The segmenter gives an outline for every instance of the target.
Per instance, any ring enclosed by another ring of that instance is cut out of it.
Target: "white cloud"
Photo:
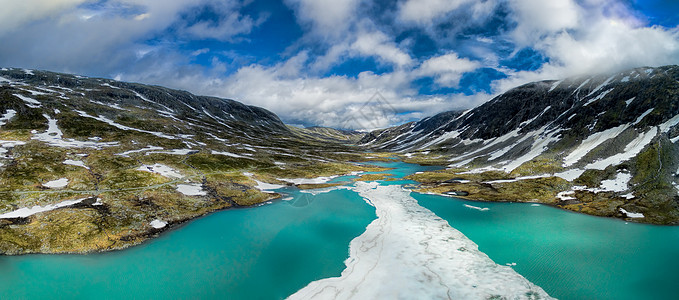
[[[226,41],[248,37],[248,33],[266,19],[266,15],[249,15],[242,12],[248,1],[224,0],[113,0],[82,6],[83,1],[0,1],[0,65],[37,68],[102,76],[107,76],[189,90],[195,93],[224,97],[268,108],[290,122],[340,127],[354,117],[359,127],[382,127],[446,110],[472,107],[490,99],[491,95],[481,93],[474,95],[419,95],[415,80],[430,76],[439,87],[457,87],[463,75],[483,67],[493,67],[510,77],[492,82],[494,94],[527,82],[597,72],[607,72],[645,65],[654,66],[679,63],[679,29],[647,26],[617,0],[483,0],[408,0],[393,8],[376,13],[370,0],[285,0],[295,13],[305,35],[281,54],[284,58],[250,56],[241,52],[186,48],[183,39],[215,39]],[[524,46],[543,54],[547,62],[535,71],[518,71],[502,66],[507,51],[520,51]],[[371,57],[391,72],[380,74],[366,71],[354,76],[325,76],[328,70],[350,59]],[[411,30],[431,39],[431,49],[443,55],[433,57],[418,57],[417,41]],[[202,20],[194,8],[207,5],[222,17],[210,21]],[[483,33],[459,35],[467,29],[485,30],[491,18],[506,23]],[[364,107],[377,91],[391,104],[387,107],[372,104]],[[209,52],[200,62],[211,61],[209,66],[196,65],[193,58]],[[177,40],[161,38],[168,30],[179,34]]]
[[[635,28],[621,21],[613,19],[605,19],[590,25],[577,36],[566,33],[561,33],[535,45],[544,51],[547,55],[568,70],[570,74],[600,72],[609,72],[639,66],[657,66],[675,63],[679,60],[679,36],[676,30],[669,30],[659,27],[645,27]]]
[[[146,73],[129,74],[123,77],[124,80],[159,84],[187,90],[199,94],[235,99],[248,104],[260,106],[275,112],[285,121],[290,123],[359,129],[374,129],[425,117],[445,110],[462,109],[480,104],[487,100],[487,95],[483,94],[467,96],[457,94],[445,95],[421,96],[410,86],[413,76],[412,72],[401,70],[383,74],[377,74],[367,71],[355,77],[341,76],[330,76],[324,77],[307,75],[304,71],[310,58],[303,52],[298,55],[271,67],[255,64],[241,68],[235,73],[227,77],[221,77],[217,74],[206,74],[203,70],[192,68],[171,71],[176,65],[165,59],[165,63],[149,66]],[[373,97],[379,92],[386,101],[375,101]]]
[[[461,78],[464,73],[472,71],[480,67],[480,63],[464,58],[459,58],[456,53],[449,53],[447,54],[431,58],[423,62],[418,69],[413,72],[418,76],[434,77],[435,82],[444,87],[457,87]]]
[[[512,0],[510,3],[515,14],[518,25],[513,32],[513,38],[521,47],[539,41],[544,35],[576,27],[579,23],[580,7],[571,0],[551,0],[547,1],[541,0]]]
[[[202,48],[191,52],[191,56],[197,56],[203,54],[211,52],[209,48]]]
[[[372,32],[370,33],[362,33],[358,35],[355,41],[351,44],[351,49],[356,51],[363,56],[375,56],[380,60],[392,63],[400,67],[406,66],[412,64],[413,62],[412,58],[407,54],[398,48],[394,42],[385,34],[381,32]]]
[[[237,1],[230,0],[226,1],[216,1],[212,0],[205,3],[209,6],[213,13],[219,16],[217,20],[202,20],[194,24],[182,26],[182,32],[193,38],[204,39],[214,39],[222,41],[230,41],[237,36],[250,33],[252,29],[262,24],[268,18],[268,14],[261,14],[255,19],[247,15],[240,14],[240,10],[244,5]]]
[[[516,0],[511,2],[516,13],[512,16],[518,25],[510,35],[520,47],[526,46],[535,49],[550,59],[536,71],[517,71],[502,69],[509,77],[493,83],[495,93],[499,93],[521,84],[539,80],[558,79],[574,75],[609,73],[640,66],[657,66],[679,63],[679,28],[667,28],[656,26],[648,27],[623,5],[619,1],[609,0],[589,0],[583,2],[584,7],[571,0],[545,1],[532,0]]]
[[[38,18],[23,16],[14,32],[9,33],[0,28],[0,40],[4,46],[0,48],[0,64],[7,66],[24,66],[58,71],[73,72],[103,76],[129,71],[136,67],[140,59],[156,55],[163,51],[174,51],[172,44],[161,42],[154,46],[146,45],[147,39],[157,35],[172,26],[189,26],[181,22],[182,13],[199,5],[214,4],[214,0],[168,0],[164,1],[142,0],[111,0],[100,6],[84,6],[72,5],[48,10],[37,7],[35,9],[42,12]],[[235,20],[247,20],[235,18],[223,24],[235,27],[221,32],[224,26],[206,29],[206,32],[200,33],[197,27],[176,29],[187,33],[201,36],[224,37],[249,30],[254,23],[234,24]],[[240,6],[234,4],[227,7],[237,10]],[[222,8],[224,15],[228,16],[230,12]],[[0,18],[0,24],[10,22]],[[17,15],[21,15],[21,9],[17,9]],[[23,1],[9,1],[13,4]],[[0,13],[6,12],[4,6]]]
[[[287,0],[286,2],[291,6],[295,8],[297,16],[302,22],[311,23],[315,34],[334,37],[341,37],[350,26],[356,18],[356,10],[360,0]]]
[[[399,18],[404,21],[409,22],[413,22],[423,24],[430,24],[432,20],[442,16],[453,10],[457,9],[464,4],[474,2],[471,0],[407,0],[399,6]]]
[[[9,32],[26,23],[44,18],[49,17],[65,10],[71,9],[88,0],[24,0],[20,1],[10,0],[0,0],[0,8],[0,35]]]

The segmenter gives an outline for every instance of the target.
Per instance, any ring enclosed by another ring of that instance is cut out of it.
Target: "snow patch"
[[[627,217],[632,218],[642,218],[646,217],[642,214],[644,213],[639,213],[629,212],[627,211],[623,208],[619,208],[619,211],[627,216]]]
[[[135,170],[149,172],[158,174],[165,177],[172,178],[183,178],[183,176],[177,171],[168,166],[161,164],[157,163],[153,165],[143,165]]]
[[[40,108],[41,106],[41,102],[38,101],[29,97],[24,96],[20,94],[12,94],[15,96],[19,98],[24,101],[27,106],[31,108]]]
[[[585,171],[586,170],[580,169],[570,169],[572,170],[562,171],[564,172],[555,173],[554,176],[562,178],[568,181],[572,181],[581,176]]]
[[[68,184],[69,180],[66,178],[62,178],[55,180],[42,184],[44,187],[51,188],[62,188],[66,186]]]
[[[608,140],[616,137],[630,126],[626,124],[595,133],[591,135],[581,142],[581,144],[564,158],[563,167],[568,167],[576,163],[592,150]]]
[[[66,160],[62,162],[64,163],[62,164],[69,165],[82,167],[89,170],[90,168],[85,165],[84,162],[80,161],[73,160],[69,159]]]
[[[237,158],[250,158],[245,156],[229,152],[227,152],[221,151],[223,152],[212,150],[211,154],[212,153],[214,155],[222,155]]]
[[[16,111],[11,109],[7,109],[5,114],[2,115],[2,117],[0,117],[0,126],[2,126],[4,125],[11,119],[16,115]]]
[[[153,228],[158,229],[164,228],[167,224],[167,222],[157,219],[155,220],[154,220],[149,223]]]
[[[614,179],[606,180],[601,181],[601,188],[605,191],[622,192],[628,190],[628,184],[632,177],[631,173],[619,172]]]
[[[635,125],[641,122],[643,119],[645,117],[655,109],[653,108],[651,108],[646,111],[639,116],[632,125]]]
[[[179,155],[184,155],[193,154],[199,152],[199,150],[191,149],[170,149],[172,150],[164,151],[155,151],[147,152],[146,155],[153,154],[160,154]]]
[[[555,196],[558,198],[562,201],[574,200],[578,199],[576,198],[568,195],[572,195],[576,192],[572,190],[569,191],[564,191],[560,192]]]
[[[25,218],[38,213],[49,211],[59,208],[66,207],[79,203],[89,198],[82,198],[80,199],[63,201],[59,203],[42,206],[37,205],[30,208],[22,208],[8,213],[0,214],[0,219],[17,218]]]
[[[538,136],[535,140],[532,146],[530,151],[520,157],[517,158],[506,165],[502,168],[507,172],[511,172],[522,164],[531,160],[543,153],[547,149],[549,144],[558,141],[559,134],[560,130],[554,130],[546,134]],[[537,131],[541,132],[545,130],[546,126]]]
[[[94,119],[100,121],[117,128],[122,130],[129,131],[134,131],[151,134],[158,137],[169,139],[177,139],[176,137],[168,135],[163,133],[145,130],[134,128],[117,123],[105,117],[100,115],[97,118],[83,111],[75,110],[80,116]]]
[[[611,88],[601,93],[596,97],[589,100],[587,100],[589,101],[582,106],[588,106],[588,105],[601,99],[606,96],[606,95],[612,91],[613,91],[614,88]]]
[[[652,140],[656,136],[658,132],[658,127],[654,127],[645,133],[641,134],[627,145],[622,153],[619,153],[605,159],[599,160],[589,164],[584,168],[589,169],[594,169],[603,170],[607,167],[611,165],[616,165],[628,160],[634,157],[642,151]]]
[[[110,142],[104,143],[85,141],[79,141],[72,139],[63,139],[63,132],[58,128],[57,124],[57,120],[50,117],[49,115],[43,114],[43,115],[48,121],[48,128],[46,132],[38,134],[34,134],[32,138],[33,139],[45,142],[52,146],[59,147],[69,148],[73,147],[78,148],[83,147],[99,149],[103,147],[108,147],[117,146],[119,142]]]
[[[164,148],[160,147],[150,145],[145,148],[134,150],[132,150],[120,153],[114,154],[120,156],[129,157],[130,154],[148,151],[157,150],[164,150],[162,149]]]
[[[335,175],[331,176],[325,176],[313,178],[276,178],[279,180],[292,183],[296,185],[305,184],[321,184],[326,183],[331,180],[337,177],[339,177]]]
[[[605,86],[609,84],[610,82],[616,75],[614,75],[606,79],[603,83],[598,86],[587,95],[586,97],[593,95],[595,93]],[[611,88],[609,91],[612,90]]]
[[[543,174],[541,175],[535,175],[519,177],[512,179],[507,179],[488,181],[482,183],[486,183],[491,184],[496,183],[506,183],[517,182],[517,181],[534,179],[550,177],[552,176],[548,174]]]
[[[558,85],[562,83],[563,81],[564,80],[559,80],[552,84],[551,88],[547,91],[550,92],[551,92],[558,87]]]
[[[207,192],[205,192],[200,184],[178,184],[177,187],[177,191],[178,191],[183,194],[189,196],[202,196],[207,195]]]

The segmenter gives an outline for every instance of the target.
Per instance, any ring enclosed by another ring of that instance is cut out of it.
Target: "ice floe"
[[[55,180],[44,183],[43,186],[49,188],[61,188],[65,187],[68,183],[70,181],[66,178],[62,178]]]
[[[195,183],[193,184],[178,184],[176,189],[181,193],[188,196],[202,196],[207,195],[207,192],[203,190],[201,184],[197,184]]]
[[[183,176],[177,171],[168,166],[161,164],[157,163],[153,165],[143,165],[136,169],[136,170],[149,172],[159,174],[159,175],[171,178],[182,178]]]
[[[468,205],[469,204],[464,204],[464,206],[468,208],[477,210],[482,211],[487,211],[490,209],[488,208],[484,208],[476,206]]]
[[[15,218],[23,218],[39,213],[53,210],[59,208],[65,207],[80,203],[80,202],[89,198],[82,198],[80,199],[72,200],[68,200],[57,203],[44,206],[38,206],[38,205],[28,208],[28,207],[5,213],[0,215],[0,219]]]
[[[551,299],[541,288],[531,283],[508,266],[496,264],[485,254],[479,251],[477,245],[432,212],[420,206],[410,193],[399,186],[380,186],[376,183],[358,182],[353,189],[375,206],[377,217],[367,228],[365,232],[350,242],[350,257],[345,261],[346,267],[340,277],[328,278],[313,282],[289,297],[289,299],[404,299],[408,298],[427,299],[484,299],[495,298],[518,299]]]

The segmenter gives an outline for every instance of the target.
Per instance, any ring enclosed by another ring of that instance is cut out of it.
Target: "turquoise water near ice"
[[[54,255],[0,256],[0,299],[48,298],[53,299],[88,299],[97,298],[184,299],[189,298],[212,299],[282,299],[315,280],[340,275],[347,257],[349,242],[364,231],[365,227],[375,218],[374,209],[352,191],[342,189],[315,195],[301,192],[293,188],[280,189],[294,199],[289,201],[277,201],[260,207],[222,211],[193,221],[139,246],[116,252],[87,255]],[[562,299],[676,299],[676,284],[679,280],[679,227],[666,227],[625,223],[621,221],[572,213],[549,207],[517,203],[486,203],[465,201],[453,198],[412,193],[421,205],[433,211],[478,244],[479,248],[499,264],[515,263],[514,269],[555,297]],[[399,163],[383,163],[398,169],[389,172],[397,177],[431,168]],[[485,212],[469,208],[464,204],[490,208]],[[381,184],[407,184],[409,181],[385,181]]]

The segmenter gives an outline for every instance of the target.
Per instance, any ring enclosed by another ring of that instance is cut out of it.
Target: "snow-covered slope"
[[[676,176],[679,165],[678,146],[679,137],[679,66],[666,66],[657,68],[639,68],[613,74],[577,77],[556,81],[534,82],[512,89],[480,106],[465,112],[447,112],[416,122],[372,132],[363,138],[359,144],[375,149],[402,152],[408,157],[435,157],[439,162],[446,161],[452,168],[467,168],[474,172],[494,170],[504,171],[514,176],[541,175],[553,175],[595,187],[603,180],[612,180],[617,170],[630,171],[633,177],[628,187],[621,194],[629,193],[654,197],[656,204],[667,206],[668,210],[679,211],[679,203],[673,199],[679,195],[672,186],[679,184]]]

